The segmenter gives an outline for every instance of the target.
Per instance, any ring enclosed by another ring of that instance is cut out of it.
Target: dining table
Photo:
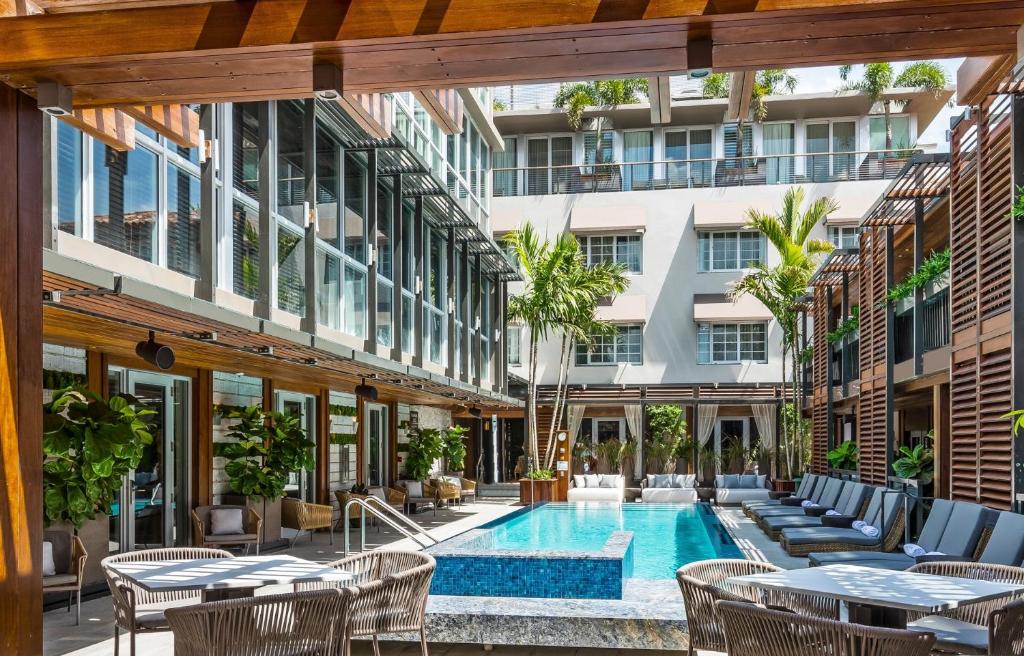
[[[838,564],[768,573],[732,577],[726,580],[726,584],[765,590],[803,593],[838,600],[846,606],[848,621],[878,627],[907,628],[907,613],[933,615],[972,604],[1012,597],[1024,593],[1024,585],[874,568],[855,565]]]
[[[200,591],[204,602],[253,596],[257,588],[272,585],[285,585],[311,582],[346,583],[354,579],[353,573],[337,569],[327,565],[287,555],[265,555],[249,557],[138,561],[123,561],[109,564],[109,568],[119,576],[150,592]]]

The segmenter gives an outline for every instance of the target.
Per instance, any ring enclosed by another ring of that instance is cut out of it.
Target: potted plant
[[[704,486],[712,487],[719,464],[719,457],[713,445],[709,440],[709,443],[701,447],[698,454],[701,478]]]
[[[674,456],[676,462],[675,473],[686,474],[691,473],[693,462],[692,462],[694,454],[695,442],[692,437],[684,436],[676,442]]]
[[[637,448],[637,444],[635,440],[631,438],[620,444],[618,451],[619,471],[625,478],[627,483],[634,480]]]
[[[854,441],[850,440],[843,442],[827,453],[826,457],[832,469],[844,472],[856,472],[859,462],[859,449]]]
[[[588,440],[580,440],[575,442],[572,448],[573,468],[573,472],[577,474],[581,474],[593,467],[593,444]]]
[[[448,473],[455,476],[463,476],[466,455],[467,451],[464,439],[469,430],[462,426],[451,426],[442,434],[443,450],[443,455]]]
[[[907,446],[901,446],[899,450],[901,457],[893,462],[892,467],[895,474],[900,478],[916,482],[918,487],[922,489],[931,483],[934,477],[934,453],[932,447],[927,447],[922,443],[912,448]]]
[[[409,440],[405,459],[406,475],[413,481],[424,481],[428,480],[435,463],[439,459],[444,455],[445,444],[440,431],[430,428],[422,428]]]
[[[226,416],[238,422],[229,426],[228,437],[236,441],[224,445],[221,453],[228,461],[225,466],[230,489],[241,498],[242,504],[252,505],[263,517],[263,543],[271,543],[280,539],[281,523],[281,502],[291,473],[314,468],[313,450],[316,444],[307,437],[298,415],[278,412],[264,412],[260,406],[248,406],[230,411]],[[230,495],[225,495],[225,501],[230,501]]]
[[[84,387],[72,386],[54,392],[51,402],[43,405],[43,495],[45,524],[72,531],[79,536],[90,556],[87,562],[86,583],[101,580],[100,562],[109,550],[109,519],[122,486],[122,479],[138,466],[146,445],[153,443],[148,420],[155,413],[128,396],[118,395],[106,400]]]
[[[548,469],[532,469],[520,481],[520,504],[528,504],[541,501],[555,501],[557,497],[555,471]]]

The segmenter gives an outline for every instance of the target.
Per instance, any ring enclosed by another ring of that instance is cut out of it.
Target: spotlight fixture
[[[316,358],[307,358],[303,360],[303,364],[314,366],[318,364],[318,359]]]
[[[253,353],[261,355],[273,355],[273,346],[258,346],[247,349]]]
[[[48,303],[59,304],[61,301],[61,292],[57,290],[53,290],[49,291],[43,291],[43,302]]]
[[[161,344],[155,341],[155,333],[150,330],[148,340],[139,342],[136,347],[136,354],[145,361],[163,370],[169,369],[174,365],[175,357],[173,350],[169,346]]]
[[[482,410],[478,407],[471,407],[468,412],[471,416],[478,419],[482,417]]]
[[[376,387],[366,384],[366,380],[364,377],[361,384],[356,386],[354,391],[356,395],[370,401],[376,401],[378,398],[378,391]]]
[[[218,333],[213,331],[203,331],[201,332],[197,332],[192,334],[193,339],[201,341],[217,341],[218,337]]]

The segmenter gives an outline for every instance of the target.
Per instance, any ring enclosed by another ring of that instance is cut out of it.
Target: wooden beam
[[[195,437],[193,444],[193,459],[192,502],[195,506],[212,504],[213,491],[213,372],[209,369],[199,369],[193,380],[193,429]]]
[[[422,89],[413,91],[414,96],[439,126],[446,135],[462,133],[462,127],[464,111],[464,104],[456,89],[438,89],[428,90]]]
[[[731,83],[726,116],[726,121],[735,121],[749,118],[753,86],[756,75],[756,71],[743,71],[732,74]]]
[[[988,95],[994,92],[998,84],[1003,81],[1013,68],[1015,61],[1013,56],[1004,55],[1000,56],[970,57],[964,60],[956,72],[956,101],[958,105],[969,106],[978,104]]]
[[[392,133],[392,101],[383,93],[367,93],[365,94],[344,94],[336,101],[350,117],[373,137],[380,139],[388,139]]]
[[[122,108],[123,112],[180,146],[187,148],[195,148],[200,146],[200,139],[199,114],[189,106],[182,104],[172,104],[168,105],[130,106]]]
[[[120,110],[110,108],[102,109],[84,108],[86,109],[76,109],[71,113],[58,118],[63,121],[77,128],[117,151],[127,151],[135,148],[135,120]]]
[[[652,124],[666,124],[671,122],[671,96],[670,79],[667,75],[648,78],[648,97],[650,102],[651,118]]]
[[[33,89],[38,80],[54,79],[74,89],[76,107],[112,106],[308,97],[312,92],[313,62],[331,62],[343,69],[346,93],[481,86],[496,83],[550,81],[625,75],[667,75],[685,72],[690,63],[687,45],[691,31],[710,47],[713,67],[721,71],[962,56],[1005,55],[1015,53],[1017,30],[1024,21],[1024,5],[1010,0],[921,0],[913,3],[902,0],[785,0],[756,3],[708,3],[696,0],[584,0],[572,3],[543,0],[493,0],[485,13],[471,2],[438,4],[430,0],[389,0],[386,11],[368,0],[339,3],[334,0],[252,0],[246,3],[216,2],[152,5],[104,3],[79,12],[1,18],[5,38],[0,44],[0,78],[17,87]]]
[[[42,601],[42,414],[39,409],[42,396],[42,217],[43,211],[42,174],[42,115],[33,98],[9,88],[0,86],[0,173],[0,235],[0,276],[7,288],[0,295],[0,482],[0,627],[0,653],[12,656],[25,656],[43,653]]]

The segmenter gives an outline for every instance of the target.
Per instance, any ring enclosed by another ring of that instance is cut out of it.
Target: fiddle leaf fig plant
[[[283,497],[290,473],[314,467],[313,450],[316,444],[308,438],[298,415],[276,412],[264,412],[260,406],[248,406],[230,412],[227,417],[238,421],[229,427],[227,437],[236,440],[224,446],[220,454],[228,459],[225,469],[232,492],[251,497],[271,500]]]
[[[859,450],[855,442],[851,440],[843,442],[834,449],[828,452],[826,458],[833,469],[844,470],[855,470],[859,462]]]
[[[409,440],[405,462],[408,476],[413,480],[422,481],[427,480],[435,462],[444,455],[445,444],[440,431],[430,428],[420,428],[418,433]]]
[[[908,479],[916,479],[925,485],[931,482],[934,476],[934,450],[921,444],[912,448],[905,446],[900,447],[899,452],[902,456],[891,465],[895,474],[901,478]]]
[[[108,401],[84,387],[74,386],[55,391],[52,401],[43,405],[43,474],[44,514],[46,524],[67,520],[78,529],[98,513],[113,514],[112,504],[117,497],[124,476],[137,467],[147,445],[153,440],[148,419],[156,412],[142,406],[133,397],[117,395]]]
[[[449,472],[458,472],[463,471],[465,464],[465,459],[467,452],[466,446],[463,440],[469,431],[466,427],[452,425],[443,434],[443,455]]]

